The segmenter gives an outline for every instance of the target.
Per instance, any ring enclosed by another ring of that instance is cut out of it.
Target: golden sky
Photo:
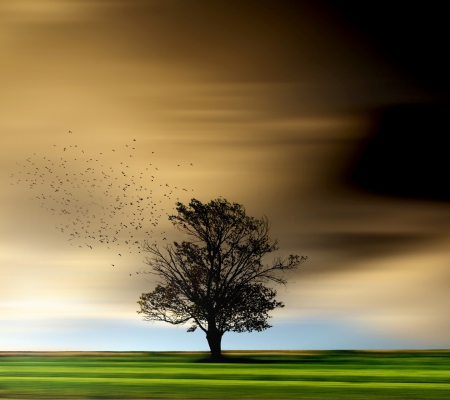
[[[204,339],[180,330],[171,331],[176,344],[150,345],[141,330],[167,332],[166,327],[141,323],[136,302],[142,292],[153,290],[153,280],[135,272],[145,267],[143,254],[135,248],[119,256],[120,251],[98,243],[89,249],[85,241],[68,241],[68,232],[60,229],[71,222],[56,201],[62,198],[52,190],[49,170],[32,189],[24,176],[32,167],[44,171],[46,166],[66,161],[64,172],[79,178],[89,165],[97,165],[90,178],[101,179],[104,170],[121,186],[140,176],[147,194],[151,189],[154,202],[166,208],[154,235],[165,235],[169,241],[179,235],[164,218],[178,198],[186,203],[193,197],[205,202],[220,196],[244,205],[249,215],[269,217],[272,236],[279,239],[281,254],[307,255],[309,260],[278,295],[287,307],[274,313],[272,340],[282,339],[287,348],[355,348],[349,331],[362,332],[361,347],[449,347],[450,320],[447,313],[450,245],[448,203],[360,191],[341,182],[338,176],[370,134],[373,120],[368,117],[372,110],[404,104],[436,101],[436,95],[393,64],[374,45],[332,13],[305,2],[293,8],[291,2],[260,1],[154,0],[1,0],[0,5],[0,46],[1,228],[0,342],[3,350],[52,349],[91,349],[90,337],[99,349],[180,350],[207,345]],[[100,212],[102,191],[90,192],[85,187],[73,189],[72,200],[86,205],[92,213]],[[134,346],[106,333],[126,326],[121,335],[135,336]],[[314,340],[325,326],[342,336],[336,340],[331,333],[320,343]],[[135,238],[142,241],[152,222],[147,213],[143,229]],[[237,348],[242,344],[236,336],[223,347]],[[276,348],[278,344],[258,342],[258,347]],[[126,178],[120,173],[127,162],[130,173]],[[120,195],[120,186],[114,186],[109,195]],[[304,334],[291,328],[307,324]],[[174,191],[167,199],[166,183]],[[124,222],[117,216],[110,221]]]

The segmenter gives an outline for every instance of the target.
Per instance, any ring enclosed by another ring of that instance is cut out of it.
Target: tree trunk
[[[217,330],[210,330],[212,331],[208,331],[206,336],[210,349],[211,353],[211,357],[213,361],[219,361],[223,360],[221,350],[221,341],[223,333]]]

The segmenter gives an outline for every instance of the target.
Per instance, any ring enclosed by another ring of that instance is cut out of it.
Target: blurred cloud
[[[81,327],[83,339],[89,337],[89,325],[98,335],[123,323],[122,335],[139,335],[140,349],[145,349],[144,329],[153,335],[153,325],[144,325],[136,313],[138,295],[153,288],[152,277],[135,274],[143,265],[144,254],[129,254],[119,261],[115,251],[74,249],[54,227],[63,221],[28,199],[36,194],[9,178],[29,156],[58,158],[63,147],[76,144],[90,154],[105,152],[102,162],[107,168],[121,161],[117,154],[106,152],[137,139],[133,168],[138,172],[148,166],[151,155],[161,170],[161,183],[171,181],[195,190],[181,198],[187,203],[192,196],[206,202],[219,196],[244,205],[251,216],[267,215],[272,224],[271,236],[280,240],[281,252],[310,256],[287,290],[278,288],[280,298],[287,304],[271,322],[292,349],[307,343],[316,348],[350,347],[357,343],[366,348],[400,346],[403,341],[413,346],[448,346],[448,275],[450,210],[446,199],[432,194],[429,185],[420,196],[397,192],[398,168],[404,164],[444,182],[446,168],[432,172],[431,161],[445,167],[442,142],[438,130],[445,117],[427,127],[425,112],[419,117],[417,110],[445,103],[441,93],[420,74],[410,73],[403,63],[395,63],[345,11],[325,2],[221,1],[35,1],[3,1],[0,5],[0,87],[0,132],[2,139],[0,184],[8,190],[2,191],[0,268],[2,272],[0,316],[10,327],[0,335],[6,347],[18,349],[20,336],[28,346],[34,330],[44,332],[32,346],[51,347],[51,331],[64,330],[57,347],[65,350],[72,344],[71,328]],[[324,334],[322,346],[313,339],[321,329],[334,329],[342,336],[359,331],[366,339],[334,341]],[[380,109],[384,115],[401,112],[394,125],[380,131]],[[113,348],[119,336],[111,334],[104,343],[93,339],[90,349]],[[308,336],[299,344],[288,325],[302,326]],[[170,240],[177,237],[166,220],[160,226]],[[404,146],[417,152],[427,149],[426,158],[399,151]],[[416,181],[407,167],[403,182],[413,186]],[[186,349],[192,349],[183,329],[177,330]],[[79,163],[71,163],[66,173],[78,174]],[[89,203],[89,195],[79,190],[77,199]],[[385,152],[394,146],[398,154],[388,160]],[[389,184],[389,190],[371,185],[376,180]],[[420,119],[413,143],[408,133]],[[26,324],[31,309],[36,322]],[[359,180],[353,180],[351,172],[359,171]],[[121,341],[120,349],[126,349],[129,342]]]

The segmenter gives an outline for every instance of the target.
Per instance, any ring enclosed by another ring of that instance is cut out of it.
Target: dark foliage
[[[174,324],[183,324],[191,320],[188,332],[192,332],[199,328],[205,332],[213,359],[221,359],[221,338],[226,331],[241,332],[261,331],[271,327],[267,322],[269,317],[268,313],[278,307],[284,307],[283,303],[275,300],[276,291],[266,286],[270,282],[286,284],[286,277],[279,274],[297,269],[306,258],[293,255],[284,258],[278,257],[269,265],[263,263],[262,257],[278,249],[276,240],[271,240],[268,235],[269,225],[267,218],[256,219],[246,215],[243,206],[219,198],[205,205],[193,198],[188,206],[177,202],[178,215],[169,216],[170,221],[182,232],[191,237],[192,241],[175,242],[164,247],[164,253],[155,245],[144,242],[144,249],[154,256],[145,260],[152,269],[151,273],[159,277],[160,281],[152,293],[142,294],[138,303],[146,321],[162,321]]]

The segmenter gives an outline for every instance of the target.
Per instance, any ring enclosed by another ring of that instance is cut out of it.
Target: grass
[[[227,362],[221,364],[207,363],[207,354],[199,352],[137,352],[127,353],[105,352],[47,352],[6,352],[0,353],[0,398],[54,398],[58,399],[115,398],[135,399],[142,398],[228,398],[267,398],[280,399],[284,398],[333,399],[339,398],[358,399],[421,399],[450,398],[450,351],[296,351],[224,352]]]

